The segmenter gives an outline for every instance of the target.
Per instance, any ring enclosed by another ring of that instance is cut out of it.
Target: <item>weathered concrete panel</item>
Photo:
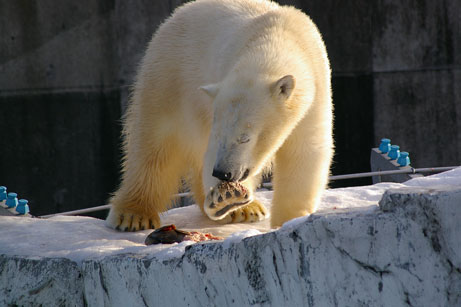
[[[455,123],[454,130],[458,131],[457,138],[455,141],[458,145],[458,155],[461,155],[461,99],[461,69],[457,69],[453,71],[454,85],[453,87],[454,91],[454,95],[453,99],[455,110],[455,119],[456,117]],[[458,158],[458,165],[461,164],[461,158]],[[459,33],[461,34],[461,30]],[[461,50],[461,46],[460,44],[460,48]],[[461,14],[461,9],[460,12]]]
[[[23,95],[0,96],[0,103],[3,116],[0,125],[2,143],[0,165],[0,182],[10,190],[17,192],[20,198],[29,199],[33,215],[39,215],[64,211],[104,204],[109,194],[115,190],[118,181],[120,133],[120,108],[118,91],[93,91],[95,92],[50,93]]]
[[[35,89],[40,88],[63,88],[112,86],[116,81],[116,67],[115,50],[113,46],[112,16],[113,4],[109,1],[102,2],[86,1],[78,5],[68,3],[52,1],[8,1],[2,3],[1,11],[8,16],[5,29],[6,36],[2,36],[0,43],[0,49],[6,50],[6,54],[0,57],[0,82],[3,90]]]
[[[6,17],[1,19],[2,32],[8,33],[0,38],[0,82],[3,90],[33,89],[42,88],[73,88],[101,86],[116,87],[131,84],[138,63],[153,33],[158,26],[172,11],[175,7],[186,1],[137,1],[131,2],[110,0],[100,1],[84,1],[77,4],[46,0],[39,3],[32,1],[9,1],[0,3],[0,12]]]
[[[372,49],[372,2],[361,0],[344,1],[336,0],[311,1],[295,0],[279,0],[278,3],[286,5],[292,5],[302,10],[311,17],[318,27],[324,39],[330,59],[333,72],[341,74],[345,73],[350,74],[369,72],[372,67],[372,59],[371,55]]]
[[[382,0],[374,1],[373,16],[373,71],[386,71],[417,70],[431,68],[447,67],[459,61],[459,41],[461,37],[459,32],[460,8],[459,1],[446,0],[442,1],[426,1],[412,0],[403,2],[398,0]]]
[[[148,0],[140,1],[128,1],[116,1],[114,13],[114,29],[116,40],[118,58],[120,67],[119,71],[120,81],[124,84],[131,84],[133,78],[139,63],[152,36],[157,28],[170,14],[174,8],[187,1],[152,1]]]
[[[181,1],[136,1],[132,2],[107,0],[103,1],[84,1],[77,4],[44,0],[39,3],[32,1],[8,1],[0,3],[0,27],[6,35],[0,36],[0,96],[1,114],[7,114],[0,123],[3,144],[8,144],[1,149],[1,163],[0,182],[30,201],[33,214],[38,215],[65,211],[104,204],[118,183],[120,144],[119,140],[121,111],[120,105],[126,105],[129,89],[139,60],[155,29]],[[104,217],[103,213],[96,216]]]
[[[32,259],[34,258],[25,259],[19,257],[13,260],[6,256],[0,254],[0,305],[5,306],[87,306],[84,295],[81,290],[84,286],[82,273],[76,263],[67,259],[60,258]]]
[[[375,96],[374,123],[375,135],[391,138],[393,144],[400,145],[401,149],[410,152],[412,165],[421,167],[451,165],[458,165],[461,160],[461,147],[460,138],[461,130],[455,128],[460,127],[460,100],[455,93],[459,93],[459,79],[454,78],[459,75],[450,70],[441,70],[441,71],[403,72],[375,74],[374,86]]]

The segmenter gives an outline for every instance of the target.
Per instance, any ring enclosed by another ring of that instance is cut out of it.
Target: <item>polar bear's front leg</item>
[[[164,212],[167,208],[171,201],[172,195],[177,191],[181,176],[186,168],[185,163],[177,153],[176,147],[165,142],[159,144],[153,148],[133,150],[135,152],[127,155],[121,186],[110,200],[112,207],[105,223],[112,228],[123,231],[135,231],[160,227],[160,220],[159,213]],[[147,144],[147,140],[143,143]]]
[[[278,227],[288,220],[315,212],[319,204],[321,196],[327,185],[328,179],[331,153],[331,149],[326,148],[313,151],[306,150],[302,153],[282,148],[277,155],[275,165],[273,183],[274,195],[272,203],[271,218],[271,227]]]

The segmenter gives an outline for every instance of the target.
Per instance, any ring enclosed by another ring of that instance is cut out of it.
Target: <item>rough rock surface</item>
[[[99,260],[86,260],[80,265],[69,260],[44,258],[38,259],[2,255],[0,259],[0,305],[87,306],[461,306],[461,189],[446,188],[432,189],[417,187],[386,191],[377,209],[340,209],[314,214],[302,222],[293,222],[276,231],[247,238],[240,242],[228,245],[221,242],[189,245],[183,257],[160,260],[151,255],[133,254],[112,256]]]

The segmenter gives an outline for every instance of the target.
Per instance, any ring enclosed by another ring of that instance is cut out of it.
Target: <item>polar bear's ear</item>
[[[271,87],[272,94],[285,99],[288,99],[292,93],[292,92],[295,87],[296,82],[294,76],[290,75],[286,75],[274,83]]]
[[[199,87],[199,89],[206,93],[208,95],[212,98],[215,98],[219,90],[219,88],[218,84],[214,83],[216,84],[210,84]]]

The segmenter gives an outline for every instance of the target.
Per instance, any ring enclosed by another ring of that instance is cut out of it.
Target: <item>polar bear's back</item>
[[[152,55],[145,57],[151,59],[155,56],[161,56],[163,62],[168,58],[174,59],[175,63],[191,71],[197,71],[196,76],[205,75],[207,80],[199,80],[200,84],[207,84],[220,78],[212,73],[218,71],[227,71],[226,67],[221,67],[217,69],[216,65],[226,65],[226,55],[236,53],[241,46],[242,42],[235,42],[236,39],[244,40],[246,34],[244,29],[251,20],[271,10],[279,8],[277,4],[263,0],[199,0],[179,7],[159,28],[149,46],[148,52]]]
[[[156,84],[162,89],[175,83],[176,95],[181,95],[194,105],[199,99],[197,87],[222,81],[236,63],[245,58],[244,51],[258,40],[270,39],[272,41],[263,52],[257,52],[257,56],[248,57],[250,63],[254,58],[269,63],[277,70],[282,67],[290,73],[305,66],[300,66],[299,63],[303,63],[315,70],[329,70],[325,49],[316,27],[306,15],[293,7],[282,7],[272,2],[264,0],[200,0],[182,5],[162,24],[154,35],[141,65],[136,87],[144,89],[152,87],[142,83]],[[330,73],[316,72],[315,75],[325,75]],[[320,62],[311,66],[312,59]],[[288,56],[291,60],[292,65],[287,65]],[[267,29],[274,32],[269,33]]]

